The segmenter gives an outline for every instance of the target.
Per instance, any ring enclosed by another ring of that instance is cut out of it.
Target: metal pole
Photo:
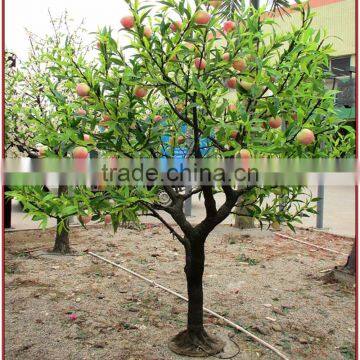
[[[320,198],[317,202],[317,208],[316,227],[318,229],[323,229],[324,206],[324,197],[325,189],[323,183],[324,183],[324,179],[323,174],[320,174],[319,180],[320,180],[317,191],[317,197]],[[324,145],[322,142],[320,146],[322,149]]]

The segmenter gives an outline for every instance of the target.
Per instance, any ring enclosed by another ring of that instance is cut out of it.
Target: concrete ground
[[[324,230],[331,233],[344,236],[355,237],[355,188],[348,186],[342,187],[329,186],[325,188],[324,205]],[[22,212],[19,204],[13,201],[12,212],[12,228],[16,230],[25,229],[33,229],[38,227],[38,223],[34,222]],[[205,212],[202,201],[195,195],[192,200],[192,213],[188,220],[192,223],[198,223],[203,219]],[[308,218],[303,218],[303,227],[316,227],[316,214]],[[217,203],[221,204],[224,198],[223,193],[216,196]],[[157,222],[157,219],[145,217],[141,220],[144,222]],[[230,216],[223,222],[229,224],[234,222],[233,216]],[[55,226],[55,221],[50,218],[48,226],[50,227]],[[314,197],[316,197],[316,189],[312,189]],[[172,220],[166,214],[165,217],[171,222]],[[74,219],[74,223],[78,223],[77,219]]]

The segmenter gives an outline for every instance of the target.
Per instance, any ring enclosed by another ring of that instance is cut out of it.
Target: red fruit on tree
[[[180,135],[177,139],[177,143],[180,145],[184,143],[185,141],[186,140],[184,136]]]
[[[145,26],[144,29],[144,31],[143,32],[145,37],[150,38],[151,38],[152,34],[153,34],[152,30],[149,26]]]
[[[84,224],[88,224],[91,220],[92,217],[89,215],[80,215],[79,218],[80,222],[82,222]]]
[[[229,61],[230,59],[230,54],[228,53],[224,53],[222,57],[224,61]]]
[[[182,22],[180,21],[176,21],[172,23],[171,22],[170,28],[173,32],[177,32],[177,31],[181,30],[182,26]]]
[[[204,25],[208,24],[211,18],[211,15],[205,11],[199,10],[201,11],[197,11],[194,16],[194,22],[199,25]]]
[[[90,135],[86,134],[84,134],[83,137],[84,141],[90,141]]]
[[[235,77],[231,77],[231,78],[226,80],[225,84],[227,88],[234,89],[236,88],[237,84],[237,78]]]
[[[230,20],[224,23],[223,28],[224,32],[230,32],[234,30],[236,26],[235,22],[234,22]]]
[[[206,67],[206,63],[205,59],[198,58],[197,57],[194,61],[195,66],[197,69],[204,70]]]
[[[79,97],[85,97],[89,95],[90,91],[90,87],[85,83],[78,83],[76,87],[76,91]]]
[[[308,129],[303,129],[297,134],[297,138],[296,136],[298,142],[304,145],[308,145],[312,144],[315,140],[315,137],[314,132]]]
[[[154,118],[154,122],[158,122],[162,121],[162,116],[160,115],[156,115]]]
[[[245,71],[247,67],[246,61],[245,60],[240,58],[241,59],[238,59],[234,60],[232,65],[234,69],[235,69],[241,72]]]
[[[81,108],[77,110],[76,114],[79,116],[86,116],[87,113],[86,110],[85,110]]]
[[[232,139],[236,139],[239,133],[237,130],[233,130],[232,132],[231,130],[230,136]]]
[[[137,86],[136,88],[135,86],[134,94],[136,97],[141,98],[145,97],[147,94],[147,89],[141,86]]]
[[[209,3],[212,7],[217,8],[221,6],[222,1],[220,0],[213,0],[209,1]]]
[[[214,35],[213,32],[209,32],[209,34],[207,36],[207,40],[210,41],[214,39]],[[220,39],[222,36],[221,32],[217,31],[216,31],[215,35],[216,39]]]
[[[169,60],[173,62],[177,61],[177,55],[175,54],[176,55],[172,55]]]
[[[298,120],[298,116],[297,113],[293,113],[291,116],[293,120],[297,121]]]
[[[125,28],[127,29],[131,29],[134,25],[135,24],[135,20],[133,16],[127,16],[123,17],[120,21],[121,25]]]
[[[274,129],[278,128],[280,127],[282,123],[282,119],[278,116],[276,117],[271,117],[269,121],[269,126]]]
[[[249,159],[251,156],[251,154],[249,150],[245,149],[241,149],[239,153],[241,159]]]
[[[228,106],[228,110],[231,112],[235,112],[237,109],[237,108],[236,104],[231,104]]]
[[[88,152],[86,148],[81,146],[77,146],[79,147],[75,147],[72,153],[74,159],[84,159],[88,158]]]

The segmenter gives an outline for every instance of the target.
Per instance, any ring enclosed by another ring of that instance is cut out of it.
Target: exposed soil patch
[[[87,231],[77,227],[71,230],[71,242],[76,253],[71,256],[54,256],[45,252],[53,246],[54,230],[7,233],[5,238],[6,336],[6,359],[88,359],[179,360],[181,356],[173,354],[167,347],[168,340],[186,327],[186,303],[83,252],[88,249],[140,273],[180,293],[185,294],[184,253],[181,245],[171,237],[164,227],[147,225],[145,230],[121,229],[114,235],[109,228],[95,226]],[[243,326],[277,347],[293,359],[355,359],[355,290],[332,281],[324,281],[325,270],[347,262],[344,256],[322,251],[277,237],[274,232],[242,231],[225,225],[218,227],[207,242],[204,282],[205,305]],[[233,359],[277,359],[276,355],[215,319],[206,315],[206,323],[210,333],[221,335],[224,340],[231,338],[240,346],[240,353]],[[300,229],[294,237],[346,253],[350,252],[353,239]],[[229,340],[224,355],[231,356],[238,348]]]

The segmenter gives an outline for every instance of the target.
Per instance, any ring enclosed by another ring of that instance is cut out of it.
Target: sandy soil
[[[167,340],[186,326],[186,303],[125,273],[121,270],[92,257],[84,252],[88,249],[140,273],[183,294],[186,288],[183,267],[184,256],[182,246],[161,226],[148,226],[144,230],[121,229],[114,235],[109,228],[95,226],[87,231],[77,227],[72,230],[71,239],[76,254],[72,256],[57,256],[46,253],[52,245],[54,230],[6,233],[5,295],[6,299],[6,359],[90,359],[177,360],[182,358],[168,351]],[[207,242],[207,255],[204,281],[205,305],[236,322],[277,347],[292,359],[354,359],[355,327],[355,291],[340,284],[324,282],[322,271],[344,263],[346,257],[318,250],[277,237],[274,232],[240,231],[226,225],[218,227]],[[205,320],[210,332],[217,333],[229,342],[220,358],[232,356],[238,351],[230,337],[237,343],[241,351],[233,359],[278,359],[276,355],[215,319],[206,315]],[[350,251],[353,239],[299,229],[295,237],[346,253]],[[30,253],[26,250],[43,247]]]

